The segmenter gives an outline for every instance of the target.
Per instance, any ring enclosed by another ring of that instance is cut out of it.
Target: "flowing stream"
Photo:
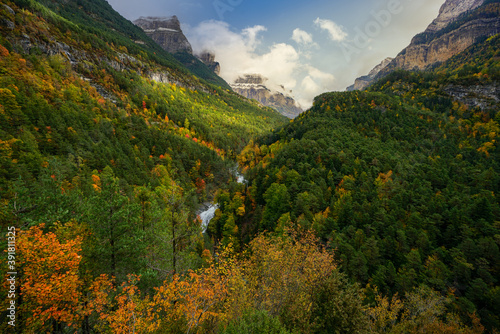
[[[219,206],[218,204],[206,203],[204,205],[205,210],[200,213],[199,214],[200,217],[202,221],[202,225],[201,223],[203,233],[206,233],[207,228],[210,221],[215,215],[215,212]],[[237,165],[232,171],[233,174],[236,178],[238,183],[246,183],[246,180],[243,175],[239,172],[238,167]]]
[[[203,233],[205,233],[207,229],[209,223],[212,218],[214,217],[216,209],[219,207],[218,204],[211,204],[208,208],[208,209],[200,213],[199,215],[202,220],[202,229]]]

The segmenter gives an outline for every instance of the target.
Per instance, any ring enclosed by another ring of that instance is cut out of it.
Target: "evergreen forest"
[[[500,35],[484,38],[445,62],[425,71],[395,71],[362,91],[325,93],[316,97],[311,108],[293,120],[233,92],[227,83],[189,55],[172,55],[161,49],[141,30],[115,12],[105,0],[5,0],[0,6],[0,215],[1,241],[0,333],[319,333],[495,333],[500,331],[500,100],[485,93],[500,82]],[[199,213],[206,203],[218,203],[214,216],[204,229]],[[499,3],[489,2],[471,15],[498,15]],[[238,169],[246,179],[238,182]]]

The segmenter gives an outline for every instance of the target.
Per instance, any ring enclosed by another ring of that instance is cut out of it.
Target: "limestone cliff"
[[[303,111],[292,97],[286,95],[286,91],[281,92],[276,90],[272,90],[265,86],[267,79],[258,74],[249,74],[239,77],[231,86],[235,92],[247,98],[256,100],[261,103],[261,104],[275,109],[283,115],[292,119],[299,115]]]
[[[133,23],[143,29],[146,34],[150,37],[165,50],[173,54],[181,52],[185,52],[189,54],[193,53],[191,45],[181,30],[180,23],[176,16],[170,17],[141,17]]]
[[[426,32],[438,31],[444,28],[456,19],[462,14],[466,12],[474,9],[480,6],[485,0],[448,0],[441,6],[438,17],[427,27]]]
[[[382,69],[373,77],[366,76],[357,79],[358,84],[348,88],[364,89],[373,82],[397,69],[414,70],[422,70],[436,65],[445,61],[468,48],[482,38],[492,36],[500,32],[500,4],[494,3],[483,5],[484,0],[447,0],[440,9],[439,15],[428,27],[424,32],[415,36],[408,47],[398,54],[386,67]]]
[[[425,33],[414,37],[411,44],[405,49],[384,69],[376,77],[380,77],[389,73],[395,69],[401,69],[410,70],[417,69],[422,70],[430,66],[446,61],[454,55],[463,51],[473,44],[481,37],[490,37],[500,32],[500,17],[494,17],[489,18],[484,17],[464,22],[455,29],[448,32],[442,30],[435,33]]]
[[[362,90],[369,86],[369,85],[380,71],[384,69],[393,59],[393,58],[388,57],[370,71],[368,75],[360,77],[356,79],[354,85],[348,87],[347,90],[348,91],[358,90]]]
[[[220,65],[219,63],[215,61],[215,55],[210,52],[206,51],[197,56],[207,67],[215,73],[215,74],[220,75]]]
[[[500,85],[497,83],[493,83],[486,85],[472,85],[468,86],[460,85],[449,85],[444,88],[444,91],[450,95],[453,99],[465,104],[472,108],[479,108],[483,110],[498,108],[498,104],[500,101]]]

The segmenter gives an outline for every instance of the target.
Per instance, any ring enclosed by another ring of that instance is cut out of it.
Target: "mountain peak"
[[[141,17],[135,21],[133,23],[143,29],[145,33],[165,50],[171,53],[185,52],[191,54],[193,53],[191,45],[181,30],[180,22],[176,15],[166,17],[157,17],[151,16],[145,17]]]
[[[369,86],[369,85],[374,79],[377,75],[381,71],[389,65],[394,58],[388,57],[381,62],[381,63],[376,66],[370,71],[368,75],[360,77],[356,79],[354,84],[346,88],[347,91],[360,90],[362,90]]]
[[[215,54],[209,51],[204,51],[196,57],[201,61],[211,70],[215,73],[215,74],[220,75],[220,69],[221,71],[220,63],[216,61],[215,60]]]
[[[153,16],[148,16],[144,17],[144,16],[139,17],[138,21],[140,20],[152,22],[175,22],[175,21],[179,22],[179,21],[176,15],[171,15],[173,16],[163,16],[159,17]]]
[[[413,38],[409,46],[402,51],[386,66],[380,70],[375,76],[367,75],[356,79],[355,85],[348,87],[348,90],[366,88],[374,81],[388,74],[397,69],[410,70],[422,70],[443,62],[468,48],[482,38],[489,37],[497,34],[500,28],[500,19],[497,14],[500,6],[498,3],[488,3],[483,0],[446,0],[442,6],[438,16],[428,27],[424,32],[417,35]]]
[[[293,98],[287,95],[283,86],[279,86],[278,90],[282,88],[283,92],[277,90],[271,89],[264,84],[269,80],[260,74],[254,74],[245,74],[237,78],[231,86],[235,92],[247,98],[256,100],[263,105],[276,109],[280,113],[285,116],[292,119],[298,116],[303,111]]]
[[[478,7],[484,3],[484,0],[448,0],[441,6],[438,17],[427,27],[426,32],[434,32],[440,30],[445,27],[450,23],[457,19],[460,15],[466,12],[474,9]]]
[[[237,78],[234,83],[237,84],[248,84],[263,85],[268,79],[263,76],[259,74],[244,74],[244,75]]]

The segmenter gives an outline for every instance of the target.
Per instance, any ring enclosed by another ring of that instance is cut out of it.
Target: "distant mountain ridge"
[[[216,56],[213,52],[205,51],[195,57],[191,44],[183,33],[179,19],[175,15],[168,17],[141,17],[133,22],[165,50],[174,55],[174,57],[194,73],[202,77],[207,77],[207,70],[218,77],[221,70],[221,64],[214,60]],[[289,118],[294,118],[303,111],[292,97],[288,96],[284,90],[282,92],[270,89],[263,84],[267,79],[258,74],[252,74],[241,77],[233,83],[224,87],[229,88],[229,86],[237,93],[247,98],[256,100],[261,104],[275,109],[283,115]]]
[[[453,56],[465,50],[482,38],[492,36],[500,32],[500,4],[496,1],[474,0],[447,0],[442,6],[438,16],[428,27],[424,32],[415,36],[408,47],[401,51],[387,66],[383,68],[373,77],[365,76],[355,80],[359,82],[347,89],[364,89],[377,80],[398,69],[411,70],[422,70],[444,62]]]
[[[207,67],[215,73],[215,74],[220,75],[220,72],[221,68],[220,63],[215,61],[215,54],[212,53],[208,51],[206,51],[201,53],[201,54],[197,56]]]
[[[283,91],[282,92],[268,88],[265,83],[268,79],[258,74],[247,74],[237,79],[231,85],[232,89],[237,93],[247,98],[256,100],[260,103],[264,105],[275,109],[283,115],[292,119],[298,116],[303,111],[293,98],[287,95],[283,87]]]
[[[197,57],[193,54],[193,50],[191,45],[181,28],[181,24],[177,16],[160,17],[154,16],[141,17],[133,22],[138,27],[142,29],[144,33],[160,46],[164,50],[173,55],[176,59],[197,76],[226,89],[230,89],[230,86],[222,78],[218,76],[217,66],[208,62],[209,58],[204,60],[203,56]]]

